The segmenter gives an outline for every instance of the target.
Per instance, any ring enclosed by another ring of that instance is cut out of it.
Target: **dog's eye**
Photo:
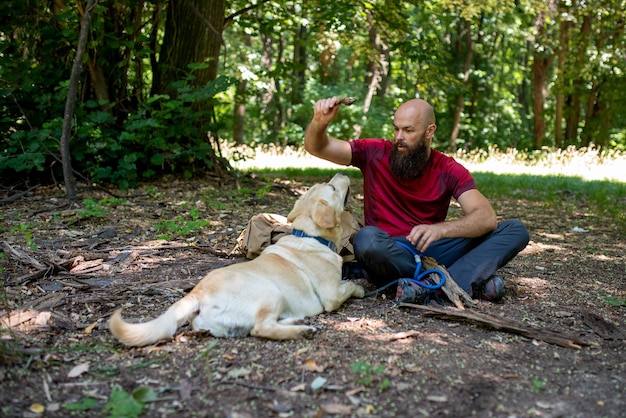
[[[332,187],[335,192],[336,190],[336,189],[334,185],[329,183],[326,184],[331,187],[331,189]]]

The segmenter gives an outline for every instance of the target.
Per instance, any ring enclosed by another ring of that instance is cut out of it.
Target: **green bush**
[[[176,84],[176,98],[161,94],[151,97],[119,127],[110,113],[98,109],[104,104],[89,100],[76,106],[71,143],[72,167],[78,172],[95,182],[112,183],[123,189],[133,186],[144,180],[166,173],[183,173],[186,178],[213,168],[215,153],[206,133],[218,128],[210,118],[210,109],[214,106],[219,106],[215,99],[216,94],[226,91],[234,82],[233,78],[221,77],[200,88],[192,88],[186,79]],[[0,174],[14,175],[19,173],[30,174],[50,169],[60,178],[62,167],[58,157],[63,120],[59,117],[46,121],[41,129],[25,129],[14,132],[9,139],[3,140],[0,149]]]

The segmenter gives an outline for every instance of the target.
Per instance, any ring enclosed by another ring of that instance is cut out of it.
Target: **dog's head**
[[[333,242],[338,243],[341,237],[341,217],[348,197],[350,180],[346,175],[338,173],[327,183],[316,184],[309,189],[304,195],[300,197],[287,217],[288,221],[291,222],[294,229],[299,229],[310,235],[317,236],[327,239]]]

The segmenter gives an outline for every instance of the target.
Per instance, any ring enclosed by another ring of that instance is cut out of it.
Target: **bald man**
[[[341,106],[336,97],[316,101],[313,118],[306,130],[304,146],[310,154],[338,164],[355,166],[362,171],[364,182],[364,227],[353,237],[356,262],[344,264],[344,278],[364,277],[379,287],[400,278],[413,278],[417,263],[414,256],[405,246],[410,246],[419,254],[435,258],[464,290],[474,297],[496,302],[505,295],[504,279],[495,273],[525,247],[529,240],[528,232],[519,220],[498,221],[491,205],[478,189],[469,171],[451,157],[431,148],[432,139],[437,128],[434,110],[428,102],[420,99],[409,100],[398,107],[394,115],[394,140],[368,138],[346,141],[331,137],[327,133],[327,128],[338,113]],[[446,220],[451,197],[459,203],[464,216],[454,220]],[[412,284],[416,297],[412,302],[421,302],[427,292]]]

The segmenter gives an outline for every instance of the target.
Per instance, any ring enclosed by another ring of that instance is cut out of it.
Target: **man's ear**
[[[437,126],[434,124],[429,124],[426,131],[426,136],[428,140],[432,140],[433,137],[437,129]]]
[[[320,199],[315,205],[312,218],[315,224],[320,227],[326,229],[332,228],[338,225],[337,218],[334,208],[328,204],[327,200]]]

